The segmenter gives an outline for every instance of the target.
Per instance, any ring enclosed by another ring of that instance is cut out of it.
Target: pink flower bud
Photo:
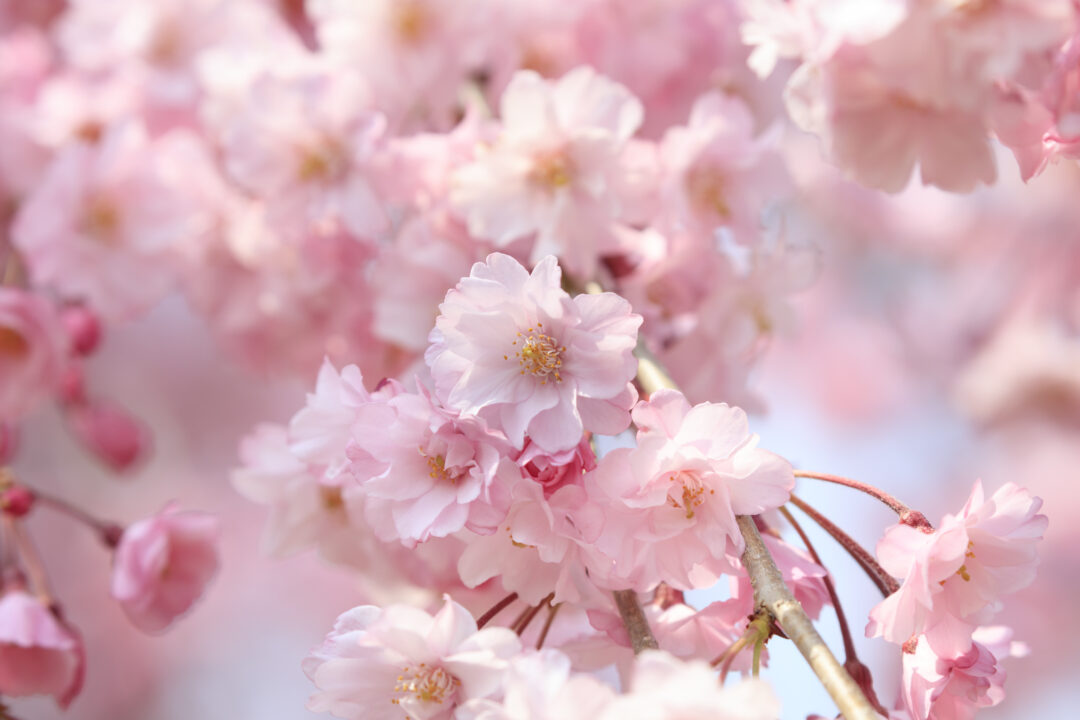
[[[100,341],[102,333],[101,323],[95,314],[87,307],[80,305],[73,305],[63,310],[61,319],[70,339],[72,350],[76,353],[83,356],[90,355],[97,347]]]
[[[21,517],[26,515],[32,508],[36,498],[32,491],[22,485],[13,485],[0,491],[0,512],[13,517]]]
[[[84,650],[80,636],[58,617],[57,613],[38,599],[21,589],[12,589],[0,597],[0,695],[15,697],[34,695],[53,695],[60,708],[66,708],[81,689],[84,675]]]
[[[119,472],[127,470],[143,457],[149,445],[149,433],[138,419],[119,406],[99,402],[90,404],[78,405],[68,408],[67,419],[69,428],[83,445],[111,468]]]
[[[122,535],[114,557],[111,592],[134,625],[145,632],[163,631],[179,616],[185,613],[203,593],[207,584],[216,572],[219,564],[217,545],[219,526],[217,519],[208,514],[199,512],[181,512],[173,505],[168,505],[159,514],[130,526]]]

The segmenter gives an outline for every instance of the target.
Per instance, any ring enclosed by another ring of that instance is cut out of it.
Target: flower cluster
[[[877,554],[885,570],[904,579],[899,588],[871,611],[867,634],[904,646],[904,704],[914,720],[972,717],[977,707],[996,705],[1003,697],[1004,672],[997,663],[1011,653],[1008,641],[992,643],[989,639],[1002,633],[985,625],[1001,606],[1000,597],[1029,585],[1035,577],[1036,546],[1047,526],[1047,517],[1037,513],[1043,502],[1010,482],[987,499],[978,481],[968,501],[957,515],[946,515],[937,529],[927,532],[902,523],[889,529],[877,546]]]

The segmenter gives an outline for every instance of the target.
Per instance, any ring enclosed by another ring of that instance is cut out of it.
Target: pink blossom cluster
[[[1069,103],[1075,100],[1075,87],[1068,87],[1070,37],[1078,31],[1078,10],[1072,0],[1006,0],[1002,2],[956,0],[749,0],[742,38],[755,48],[748,62],[763,77],[773,72],[782,58],[795,61],[785,88],[785,104],[794,123],[819,137],[830,159],[862,184],[892,192],[905,188],[917,164],[922,183],[961,193],[997,179],[991,139],[995,137],[1016,151],[1025,179],[1057,153],[1069,153]]]
[[[963,223],[945,213],[890,208],[864,188],[903,191],[917,168],[923,184],[958,193],[996,182],[995,141],[1012,151],[1025,182],[1060,160],[1080,159],[1080,7],[1075,0],[404,0],[0,0],[0,696],[51,695],[64,707],[79,693],[86,665],[77,615],[56,598],[24,518],[46,506],[88,526],[113,554],[110,593],[137,629],[160,633],[195,604],[218,569],[218,521],[204,513],[167,508],[125,530],[48,493],[17,463],[20,432],[52,401],[78,444],[113,471],[136,468],[151,448],[149,429],[120,403],[99,393],[92,360],[114,327],[150,319],[176,295],[248,373],[319,375],[304,405],[286,424],[261,423],[242,441],[232,487],[269,510],[263,549],[277,557],[310,549],[360,574],[372,604],[349,610],[303,665],[315,688],[309,707],[345,718],[778,718],[779,704],[763,682],[716,683],[732,669],[755,676],[780,628],[758,603],[737,518],[753,518],[780,576],[812,619],[830,605],[845,624],[831,576],[808,542],[806,553],[779,537],[796,479],[788,461],[760,447],[744,410],[764,409],[749,380],[770,347],[800,326],[788,301],[818,277],[822,259],[812,239],[841,225],[859,247],[829,269],[863,288],[866,265],[891,265],[896,246],[955,283],[922,313],[888,312],[916,359],[951,370],[978,356],[959,388],[960,404],[985,423],[1032,404],[1076,404],[1080,316],[1074,243],[1038,249],[1020,270],[995,268],[1006,232],[993,214]],[[962,510],[931,530],[903,518],[878,544],[880,584],[899,587],[871,612],[867,633],[903,648],[901,695],[889,716],[852,651],[846,661],[882,716],[914,720],[964,720],[1004,698],[1002,659],[1023,653],[1008,629],[990,624],[1003,596],[1031,584],[1045,522],[1038,497],[1010,483],[986,499],[980,484]],[[882,325],[853,321],[804,364],[836,404],[863,408],[904,394],[899,369],[884,383]],[[634,595],[662,651],[637,655],[616,594]],[[826,158],[864,189],[814,169],[789,122],[818,141]],[[682,390],[656,389],[638,378],[640,356],[655,360]],[[682,594],[724,581],[730,597],[696,609]],[[396,602],[404,595],[446,598],[435,614]],[[855,294],[833,277],[823,317]],[[975,322],[943,340],[956,315],[977,306]],[[1039,229],[1058,235],[1076,218],[1052,216]],[[874,369],[852,379],[852,354]],[[979,243],[943,240],[957,226]],[[521,614],[492,623],[512,604]]]
[[[427,720],[573,720],[627,718],[639,719],[714,718],[721,720],[773,720],[779,717],[780,704],[765,681],[751,679],[727,689],[717,686],[713,670],[704,662],[680,660],[668,652],[650,651],[636,659],[626,692],[619,694],[591,674],[574,672],[572,659],[558,649],[524,650],[517,635],[506,628],[479,628],[468,610],[446,596],[443,606],[434,616],[408,606],[358,607],[341,616],[326,640],[307,657],[303,667],[317,688],[308,707],[348,720],[374,719],[396,720],[402,716]]]
[[[880,636],[903,647],[903,706],[914,720],[959,720],[972,718],[978,708],[996,705],[1004,698],[1005,673],[999,662],[1017,652],[1007,628],[986,626],[1001,607],[1001,597],[1026,587],[1035,579],[1036,547],[1047,526],[1047,516],[1038,513],[1043,501],[1012,483],[1005,485],[987,499],[979,481],[959,514],[946,516],[932,532],[901,523],[888,529],[876,548],[884,570],[903,579],[899,589],[870,611],[867,636]]]

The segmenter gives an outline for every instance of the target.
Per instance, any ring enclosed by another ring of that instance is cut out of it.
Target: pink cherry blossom
[[[976,642],[971,643],[970,649],[956,656],[938,656],[924,639],[920,639],[912,652],[904,652],[903,659],[902,699],[913,720],[972,720],[978,709],[999,704],[1004,698],[1005,672],[999,667],[997,658],[985,647]]]
[[[15,697],[43,694],[52,695],[61,708],[66,708],[78,694],[82,687],[85,664],[83,643],[79,635],[42,601],[21,589],[14,587],[0,595],[0,694]]]
[[[644,592],[662,581],[682,590],[706,585],[733,568],[730,558],[740,555],[744,546],[734,516],[757,514],[785,503],[795,482],[790,464],[778,456],[757,447],[757,436],[750,433],[744,411],[721,404],[704,403],[692,407],[678,391],[660,390],[634,408],[633,417],[638,428],[637,447],[616,449],[604,457],[587,479],[589,495],[609,508],[607,527],[596,547],[614,563],[608,572],[596,567],[596,572],[616,586],[630,586]]]
[[[985,498],[981,482],[976,482],[970,498],[958,514],[946,516],[936,530],[928,534],[904,524],[891,527],[878,544],[877,553],[884,570],[904,579],[900,589],[871,610],[867,636],[882,636],[888,641],[903,645],[914,634],[924,634],[926,642],[940,655],[958,655],[968,649],[972,631],[998,609],[1001,596],[1024,588],[1034,580],[1038,544],[1048,523],[1046,516],[1037,513],[1043,501],[1011,482],[1002,486],[989,498]]]
[[[478,628],[470,612],[446,596],[442,608],[433,616],[421,610],[403,605],[357,607],[340,616],[325,641],[304,660],[304,671],[317,687],[307,703],[310,711],[327,712],[346,720],[400,720],[403,714],[418,720],[449,720],[457,707],[471,699],[488,697],[499,691],[508,660],[522,648],[517,636],[507,628]]]
[[[613,435],[625,429],[636,393],[630,383],[637,371],[633,351],[640,319],[623,299],[611,293],[571,297],[560,287],[561,273],[553,256],[545,257],[530,273],[511,257],[497,253],[474,265],[469,277],[463,278],[442,304],[425,357],[439,398],[447,407],[484,418],[491,427],[502,431],[515,446],[521,449],[526,434],[543,449],[552,452],[571,449],[580,442],[584,430]]]
[[[532,254],[533,261],[555,253],[571,275],[588,280],[593,274],[598,255],[614,247],[615,224],[625,211],[620,205],[620,194],[629,188],[620,155],[641,122],[642,106],[625,88],[584,67],[572,71],[556,83],[547,82],[534,72],[520,71],[506,88],[499,106],[503,132],[490,150],[479,154],[475,162],[460,169],[454,177],[451,201],[466,219],[471,234],[503,246],[519,238],[536,233]]]
[[[471,700],[460,707],[455,714],[456,720],[595,720],[616,695],[611,688],[590,675],[582,674],[571,674],[571,662],[567,656],[557,650],[545,649],[539,652],[519,655],[511,661],[504,682],[504,695],[499,702],[492,700]]]
[[[457,417],[435,406],[425,394],[401,393],[375,409],[379,416],[366,423],[378,432],[356,432],[348,449],[349,456],[355,460],[353,470],[365,498],[366,518],[381,540],[401,540],[411,545],[435,537],[444,537],[465,527],[478,527],[469,517],[486,514],[481,508],[491,504],[491,487],[500,471],[501,460],[509,448],[505,440],[489,432],[482,421],[467,416]],[[512,461],[506,460],[511,479],[520,473]],[[501,520],[501,512],[480,525],[490,525]]]
[[[354,235],[373,236],[386,229],[388,221],[371,179],[371,162],[379,144],[385,122],[379,114],[369,111],[365,87],[352,76],[309,73],[287,78],[266,74],[253,79],[248,89],[249,97],[242,110],[231,115],[224,131],[225,166],[231,178],[266,202],[271,223],[279,228],[301,229],[307,224],[337,220]]]
[[[761,680],[744,680],[734,687],[724,688],[719,686],[714,669],[706,663],[698,661],[684,662],[663,651],[648,651],[637,656],[630,691],[611,703],[599,717],[603,720],[706,720],[775,720],[779,718],[780,704],[769,685]]]
[[[458,90],[468,79],[468,72],[482,61],[486,43],[481,29],[490,29],[487,3],[471,0],[369,0],[360,4],[349,0],[317,0],[308,6],[323,53],[339,72],[360,72],[371,85],[378,105],[386,111],[394,126],[410,132],[420,127],[447,130],[453,123],[453,115],[458,106]]]
[[[126,319],[147,309],[170,289],[177,279],[175,264],[169,262],[176,247],[214,229],[216,220],[210,198],[215,189],[214,174],[198,138],[178,131],[152,143],[138,124],[113,127],[95,147],[77,143],[59,153],[46,177],[21,208],[12,229],[13,243],[25,256],[34,283],[51,288],[66,298],[83,300],[108,320]]]
[[[604,527],[603,507],[589,499],[579,482],[550,489],[531,479],[519,476],[515,483],[506,482],[509,508],[493,534],[465,536],[466,547],[458,562],[458,569],[462,582],[470,588],[497,576],[506,592],[515,592],[526,602],[537,604],[550,593],[554,593],[553,602],[576,602],[596,592],[586,570],[586,558],[591,544],[596,543]]]
[[[217,519],[205,513],[190,511],[181,512],[171,504],[157,515],[132,525],[124,531],[115,552],[111,591],[133,624],[145,632],[160,632],[173,623],[177,617],[186,613],[205,591],[207,585],[217,571],[219,563],[217,546],[219,527]]]
[[[761,215],[766,205],[782,195],[785,176],[779,157],[770,151],[768,139],[756,137],[753,118],[744,103],[714,92],[697,99],[686,127],[677,126],[669,129],[662,140],[659,151],[665,177],[663,182],[665,225],[711,238],[717,227],[728,227],[745,243],[753,242],[760,230]]]
[[[59,315],[54,305],[41,295],[12,288],[0,287],[0,420],[7,421],[17,420],[56,389],[66,362],[68,344]]]

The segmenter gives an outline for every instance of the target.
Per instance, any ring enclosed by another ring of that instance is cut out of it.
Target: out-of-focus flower
[[[0,287],[0,422],[17,420],[29,411],[41,400],[57,390],[66,361],[68,346],[59,314],[53,304],[40,294],[7,287]]]
[[[12,587],[0,596],[0,695],[16,697],[43,694],[52,695],[60,707],[66,708],[81,690],[85,664],[83,643],[78,634],[39,599],[20,589]]]
[[[125,530],[116,548],[110,590],[134,625],[143,631],[156,632],[164,630],[178,617],[188,611],[203,593],[218,568],[219,562],[217,546],[220,525],[216,518],[206,513],[179,510],[172,504],[156,515],[134,524]]]
[[[591,279],[599,255],[615,247],[615,223],[632,208],[622,208],[622,195],[629,187],[621,155],[643,119],[641,103],[623,87],[586,68],[576,69],[554,84],[529,71],[518,73],[504,92],[500,105],[502,133],[490,151],[479,153],[475,162],[460,169],[454,176],[450,201],[466,219],[471,234],[503,246],[517,239],[536,233],[532,254],[534,260],[555,253],[571,275],[578,278]]]

